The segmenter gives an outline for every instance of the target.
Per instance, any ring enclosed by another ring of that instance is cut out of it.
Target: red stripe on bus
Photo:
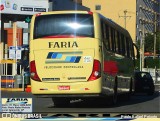
[[[118,67],[117,62],[113,61],[104,61],[104,72],[109,74],[112,75],[116,75],[118,72]]]
[[[54,36],[46,36],[42,38],[82,38],[86,36],[81,36],[69,35],[58,35]]]

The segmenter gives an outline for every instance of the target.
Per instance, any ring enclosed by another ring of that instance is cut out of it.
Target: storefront
[[[0,11],[1,9],[1,31],[0,52],[0,74],[1,84],[2,88],[15,88],[19,87],[15,81],[15,75],[20,75],[24,78],[20,81],[24,81],[23,79],[25,79],[24,76],[25,75],[23,62],[28,60],[28,49],[27,49],[29,37],[29,25],[32,15],[38,13],[43,12],[47,12],[48,10],[48,0],[13,0],[1,0]]]

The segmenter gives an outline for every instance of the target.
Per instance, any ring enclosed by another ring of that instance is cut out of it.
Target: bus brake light
[[[41,81],[37,73],[35,62],[36,61],[31,61],[30,63],[30,67],[31,79],[35,80],[36,81]]]
[[[100,61],[96,60],[94,60],[92,73],[88,80],[88,81],[92,81],[97,79],[101,77],[101,66]]]
[[[93,15],[93,12],[89,11],[88,10],[88,14]]]

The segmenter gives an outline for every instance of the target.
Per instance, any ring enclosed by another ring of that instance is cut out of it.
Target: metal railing
[[[143,68],[143,71],[148,72],[150,73],[154,81],[154,83],[160,83],[160,69],[157,69],[156,67],[154,68]]]
[[[11,67],[10,65],[10,68],[9,68],[8,63],[1,63],[0,66],[0,74],[1,84],[1,88],[15,88],[19,87],[18,84],[19,84],[16,79],[16,77],[15,79],[16,75],[12,73],[14,72],[13,69],[13,63]],[[22,74],[22,80],[21,81],[23,90],[24,88],[24,77]],[[21,68],[21,64],[20,66],[19,70],[20,74],[22,72]],[[9,74],[8,69],[10,72]]]

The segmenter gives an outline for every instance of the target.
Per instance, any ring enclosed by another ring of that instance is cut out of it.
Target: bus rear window
[[[93,19],[93,15],[87,14],[53,14],[51,15],[47,15],[37,16],[35,20],[34,27],[34,39],[41,38],[49,36],[69,36],[67,35],[72,36],[89,37],[94,37],[94,32]]]

